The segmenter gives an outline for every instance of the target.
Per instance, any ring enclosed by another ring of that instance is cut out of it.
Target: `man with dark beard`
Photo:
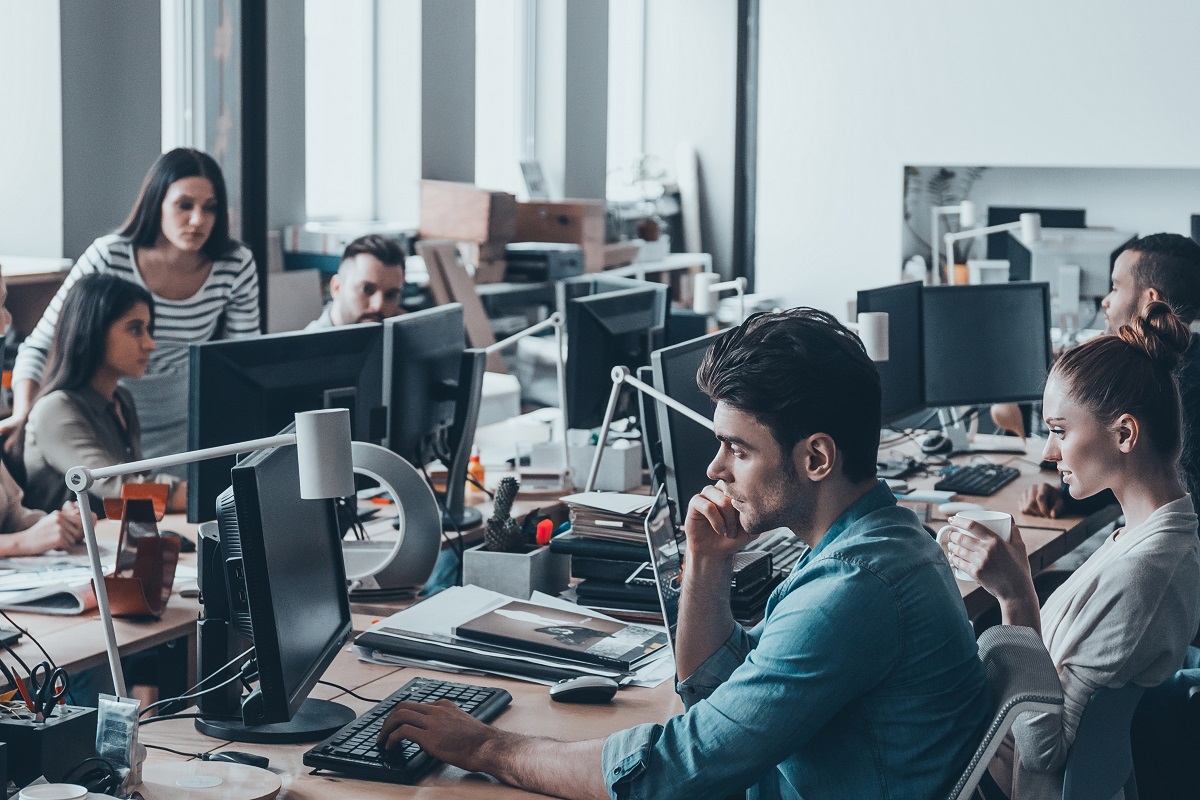
[[[574,798],[721,798],[750,788],[750,797],[876,798],[945,796],[966,765],[987,724],[988,689],[962,601],[946,560],[912,511],[898,507],[890,490],[874,476],[881,418],[879,374],[858,339],[828,315],[810,308],[755,315],[714,343],[698,373],[698,384],[717,404],[714,422],[720,448],[707,472],[715,482],[690,501],[685,521],[687,548],[676,653],[677,689],[688,711],[661,724],[643,724],[599,740],[569,743],[499,731],[446,704],[399,704],[379,734],[381,749],[409,738],[442,760],[540,793]],[[736,624],[729,608],[733,557],[749,538],[785,526],[813,548],[768,601],[763,622],[748,632]]]
[[[359,323],[380,322],[387,318],[403,313],[401,305],[405,280],[405,251],[398,239],[380,234],[370,234],[354,240],[346,247],[338,271],[330,280],[330,300],[319,317],[307,326],[306,331]]]

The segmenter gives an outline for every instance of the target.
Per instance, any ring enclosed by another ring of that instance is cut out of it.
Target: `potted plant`
[[[493,515],[488,519],[484,543],[465,552],[463,559],[463,585],[472,584],[519,599],[528,599],[534,591],[556,594],[566,588],[569,582],[570,564],[569,556],[551,553],[548,547],[529,544],[523,536],[520,527],[510,514],[520,484],[514,477],[505,477],[500,482],[495,494]]]
[[[923,192],[927,205],[921,205],[922,183],[921,178],[925,168],[906,166],[904,172],[904,222],[913,239],[918,244],[927,263],[930,259],[932,248],[928,238],[932,235],[939,237],[948,232],[958,232],[961,228],[957,217],[940,217],[937,231],[922,230],[914,220],[928,220],[928,208],[955,205],[970,198],[973,187],[986,171],[988,167],[967,167],[956,170],[945,167],[935,169],[923,183]],[[971,256],[971,251],[978,239],[965,239],[954,243],[954,263],[964,265]],[[929,264],[929,269],[944,270],[943,264]]]

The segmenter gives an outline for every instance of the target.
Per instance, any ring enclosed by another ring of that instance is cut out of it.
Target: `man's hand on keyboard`
[[[1062,491],[1060,486],[1047,483],[1043,483],[1024,490],[1022,501],[1022,511],[1027,514],[1052,518],[1057,518],[1062,512],[1064,503]]]
[[[482,767],[474,762],[484,742],[500,734],[497,730],[464,712],[449,700],[443,699],[432,703],[404,702],[398,703],[383,725],[377,740],[377,746],[382,751],[401,747],[401,741],[407,739],[417,744],[435,758],[471,771],[480,771]]]

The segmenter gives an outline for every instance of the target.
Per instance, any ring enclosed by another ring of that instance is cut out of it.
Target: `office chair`
[[[1062,688],[1057,672],[1041,639],[1030,627],[1002,626],[989,627],[978,639],[979,658],[983,662],[992,697],[992,720],[968,765],[948,796],[949,800],[966,800],[972,796],[996,751],[1020,714],[1027,712],[1059,712],[1063,704]]]
[[[1137,782],[1134,775],[1130,736],[1130,727],[1134,712],[1146,688],[1131,683],[1119,688],[1099,688],[1090,698],[1081,717],[1074,741],[1068,755],[1064,773],[1063,800],[1091,800],[1095,798],[1110,798],[1123,788],[1125,800],[1138,800]]]
[[[9,442],[10,434],[0,435],[0,459],[18,485],[24,490],[27,482],[27,476],[20,447],[15,446]]]

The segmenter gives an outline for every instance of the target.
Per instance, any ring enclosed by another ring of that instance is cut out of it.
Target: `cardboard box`
[[[585,269],[588,274],[604,270],[605,213],[605,202],[600,200],[579,200],[551,201],[535,200],[517,204],[516,241],[549,242],[576,244],[584,250]]]
[[[422,239],[448,239],[479,244],[490,243],[507,243],[516,239],[516,199],[512,194],[478,188],[472,184],[430,180],[422,180],[420,188],[420,235]]]

